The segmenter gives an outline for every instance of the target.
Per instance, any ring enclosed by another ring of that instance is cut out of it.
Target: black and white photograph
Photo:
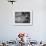
[[[21,12],[15,12],[15,24],[18,25],[31,25],[32,23],[32,12],[27,12],[29,11],[23,12],[25,11]]]

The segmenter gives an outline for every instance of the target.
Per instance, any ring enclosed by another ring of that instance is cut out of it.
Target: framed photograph
[[[28,26],[32,25],[33,19],[32,21],[33,16],[32,15],[32,11],[16,11],[15,14],[15,25],[20,26]]]

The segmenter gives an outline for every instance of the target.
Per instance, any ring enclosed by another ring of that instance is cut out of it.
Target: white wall
[[[0,0],[0,40],[9,40],[13,39],[14,40],[17,36],[18,32],[25,32],[31,34],[31,38],[34,40],[39,40],[37,41],[44,40],[42,41],[46,40],[46,0],[17,0],[15,4],[14,2],[13,6],[11,3],[7,2],[7,0]],[[31,10],[29,11],[33,10],[33,25],[31,26],[16,26],[13,24],[14,20],[13,22],[14,18],[14,14],[16,10]]]

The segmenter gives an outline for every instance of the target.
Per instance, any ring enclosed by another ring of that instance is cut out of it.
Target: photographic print
[[[32,12],[26,11],[22,11],[24,12],[15,12],[15,24],[18,25],[32,25]]]

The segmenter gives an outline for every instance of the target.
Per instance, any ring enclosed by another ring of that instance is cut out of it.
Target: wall
[[[8,0],[0,0],[0,40],[9,40],[13,39],[14,40],[17,36],[18,32],[25,32],[31,35],[31,38],[34,40],[38,40],[36,41],[44,40],[42,41],[46,40],[46,35],[45,37],[46,33],[46,20],[45,22],[46,18],[46,1],[44,0],[17,0],[16,3],[13,4],[13,5],[9,2],[6,1]],[[16,10],[30,10],[31,11],[32,9],[33,13],[33,25],[31,26],[15,26],[13,22],[14,22],[14,14]]]

